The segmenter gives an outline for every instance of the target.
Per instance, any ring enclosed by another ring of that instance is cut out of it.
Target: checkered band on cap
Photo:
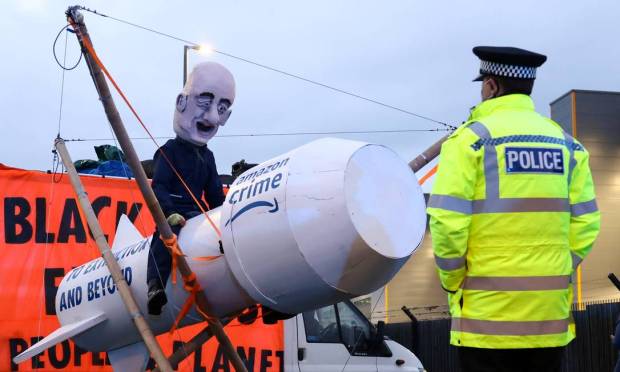
[[[485,74],[515,78],[522,79],[535,79],[536,75],[536,67],[519,66],[515,65],[510,65],[487,61],[481,60],[480,74]]]

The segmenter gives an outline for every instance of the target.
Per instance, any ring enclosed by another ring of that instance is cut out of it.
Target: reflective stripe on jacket
[[[572,299],[571,274],[591,249],[600,227],[600,216],[596,204],[592,179],[588,164],[588,153],[582,145],[564,132],[558,124],[537,114],[530,96],[514,94],[485,101],[474,108],[469,121],[459,128],[442,146],[440,162],[428,208],[435,258],[442,286],[447,291],[452,319],[451,343],[455,345],[485,348],[523,348],[564,346],[575,337],[574,326],[569,318]]]

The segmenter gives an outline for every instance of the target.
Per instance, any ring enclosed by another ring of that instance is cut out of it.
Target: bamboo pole
[[[63,139],[57,138],[54,145],[60,156],[69,176],[70,180],[88,224],[104,261],[110,272],[117,289],[145,344],[155,361],[162,371],[174,371],[166,358],[147,322],[141,312],[122,273],[119,265],[115,258],[107,241],[94,211],[79,177]]]
[[[126,161],[133,173],[137,184],[152,215],[159,232],[164,239],[172,239],[174,235],[158,202],[142,167],[139,159],[113,100],[108,84],[102,71],[84,46],[84,40],[93,46],[82,16],[77,7],[70,7],[67,11],[67,16],[76,24],[78,41],[82,47],[84,57],[88,66],[101,102],[111,126],[126,157]],[[236,371],[241,372],[248,372],[231,342],[225,333],[222,325],[218,319],[208,317],[207,321],[211,329],[227,356],[231,361]],[[179,271],[184,278],[193,273],[184,256],[178,256],[177,261]],[[211,314],[206,297],[203,291],[199,291],[196,295],[196,305],[207,314]]]
[[[191,339],[180,346],[168,359],[171,365],[174,369],[178,369],[179,364],[197,350],[205,343],[210,340],[213,335],[209,326],[207,326],[197,334]],[[232,318],[221,321],[224,326],[228,324],[232,319]],[[162,370],[158,367],[151,372],[161,372]]]
[[[449,134],[439,140],[428,148],[409,163],[410,168],[415,172],[419,171],[421,169],[435,158],[440,154],[441,146],[448,138]]]

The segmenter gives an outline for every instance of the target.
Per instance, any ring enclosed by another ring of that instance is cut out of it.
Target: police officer
[[[551,120],[536,113],[530,96],[537,68],[545,62],[546,56],[518,48],[480,46],[472,50],[481,60],[480,75],[475,81],[482,81],[482,102],[472,109],[469,120],[451,135],[442,147],[439,167],[428,208],[435,258],[442,287],[447,291],[452,319],[451,344],[458,347],[462,370],[469,371],[559,371],[565,347],[576,335],[570,315],[572,299],[571,275],[591,249],[600,227],[600,221],[586,149]]]
[[[213,153],[207,148],[207,143],[226,122],[230,115],[235,96],[235,83],[232,74],[222,65],[212,62],[205,62],[197,65],[190,74],[182,92],[177,96],[173,124],[176,138],[168,141],[155,153],[154,160],[153,190],[174,233],[178,234],[187,219],[197,216],[204,210],[220,206],[225,199],[219,178]],[[157,230],[153,237],[147,266],[148,312],[152,315],[159,315],[167,301],[164,288],[171,271],[171,257]],[[198,205],[188,190],[189,189],[200,205]],[[203,195],[209,206],[203,203]]]

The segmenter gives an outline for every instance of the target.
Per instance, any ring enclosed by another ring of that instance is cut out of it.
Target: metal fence
[[[610,301],[585,303],[581,310],[573,309],[577,333],[577,338],[568,345],[564,359],[563,372],[603,372],[612,371],[618,357],[618,353],[612,346],[610,337],[614,330],[615,321],[620,311],[620,299]],[[449,339],[450,319],[439,319],[413,322],[386,324],[386,335],[405,346],[414,352],[422,362],[426,369],[431,372],[460,372],[456,348],[449,345]]]

